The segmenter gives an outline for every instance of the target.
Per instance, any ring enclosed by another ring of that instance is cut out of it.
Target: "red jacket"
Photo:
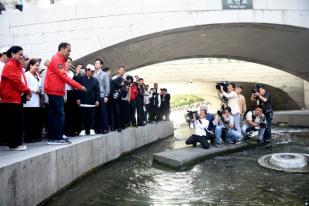
[[[80,84],[73,80],[68,77],[66,72],[65,69],[65,63],[67,60],[62,54],[58,52],[57,54],[53,56],[51,61],[47,69],[46,76],[44,84],[44,89],[47,94],[51,95],[60,96],[64,96],[65,94],[65,84],[69,84],[71,87],[82,90],[82,86]]]
[[[11,58],[5,65],[3,69],[1,81],[0,86],[0,96],[3,103],[12,103],[21,104],[21,97],[22,93],[30,93],[30,89],[27,86],[26,78],[25,77],[24,72],[20,63],[13,58]]]
[[[135,83],[132,83],[129,92],[130,90],[130,101],[133,101],[137,99],[138,92],[137,85],[136,87]]]

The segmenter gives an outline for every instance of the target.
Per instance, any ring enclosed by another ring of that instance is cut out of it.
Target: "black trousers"
[[[48,104],[44,103],[42,107],[41,108],[41,114],[42,124],[42,128],[45,128],[45,132],[47,132],[48,128]],[[42,133],[42,137],[46,136],[48,134],[46,133]]]
[[[161,120],[159,118],[159,108],[157,106],[151,105],[150,106],[149,117],[150,121],[157,121]]]
[[[129,116],[130,122],[133,126],[136,126],[137,125],[136,120],[136,115],[137,105],[137,101],[135,100],[131,100],[129,104],[130,104]]]
[[[137,101],[137,122],[139,126],[143,125],[144,123],[144,110],[143,105],[144,107],[143,101],[144,100],[139,97]]]
[[[81,121],[81,130],[85,130],[86,132],[86,134],[88,134],[90,133],[90,129],[93,129],[94,131],[95,125],[95,108],[93,107],[80,107]]]
[[[10,148],[15,148],[23,144],[22,138],[22,134],[23,132],[22,129],[22,106],[21,104],[7,103],[2,103],[2,115],[1,115],[3,130],[1,131],[5,140]]]
[[[110,97],[109,106],[110,122],[111,130],[114,131],[116,129],[120,129],[121,127],[121,118],[120,113],[121,115],[120,108],[120,101],[122,100],[115,99],[112,97]]]
[[[169,120],[170,110],[169,108],[165,108],[161,110],[163,111],[162,114],[162,121],[164,119],[165,120]]]
[[[207,140],[207,138],[208,137],[204,136],[193,135],[191,136],[186,140],[186,144],[188,145],[192,144],[195,147],[198,142],[201,144],[204,149],[209,149],[209,144]]]
[[[6,142],[3,135],[4,128],[3,125],[3,116],[4,118],[3,114],[2,103],[0,103],[0,146],[2,145],[6,145]]]
[[[80,120],[79,113],[77,112],[79,108],[76,102],[75,91],[67,91],[67,101],[64,106],[65,116],[65,135],[70,136],[74,136],[78,134],[80,127]]]
[[[120,126],[121,128],[125,128],[129,126],[130,124],[130,104],[129,102],[125,100],[121,100],[120,103]]]
[[[41,130],[42,132],[42,112],[40,107],[25,107],[23,108],[24,114],[24,141],[26,142],[30,142],[34,141],[39,140],[42,138]]]

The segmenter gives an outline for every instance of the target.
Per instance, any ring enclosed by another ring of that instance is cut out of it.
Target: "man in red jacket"
[[[63,42],[58,47],[58,53],[52,57],[52,59],[48,67],[44,84],[44,88],[45,92],[48,96],[49,101],[48,114],[48,144],[54,145],[65,144],[72,144],[69,140],[63,138],[64,130],[64,102],[65,88],[65,84],[68,84],[72,87],[79,90],[83,91],[87,90],[83,86],[68,77],[65,70],[65,63],[71,52],[71,47],[69,43]]]

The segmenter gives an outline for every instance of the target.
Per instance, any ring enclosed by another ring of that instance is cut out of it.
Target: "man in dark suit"
[[[113,131],[117,129],[118,132],[121,132],[122,128],[121,121],[121,99],[126,96],[124,81],[125,68],[124,66],[120,66],[117,72],[118,74],[112,78],[111,82],[110,83],[110,95],[109,100],[110,106],[111,124],[111,130]]]
[[[170,109],[170,95],[171,94],[167,93],[167,89],[165,88],[162,89],[163,93],[161,101],[162,115],[162,119],[167,120],[169,121]]]

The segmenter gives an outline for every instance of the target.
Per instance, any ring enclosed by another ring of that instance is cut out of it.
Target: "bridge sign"
[[[222,0],[223,9],[253,9],[252,0]]]

